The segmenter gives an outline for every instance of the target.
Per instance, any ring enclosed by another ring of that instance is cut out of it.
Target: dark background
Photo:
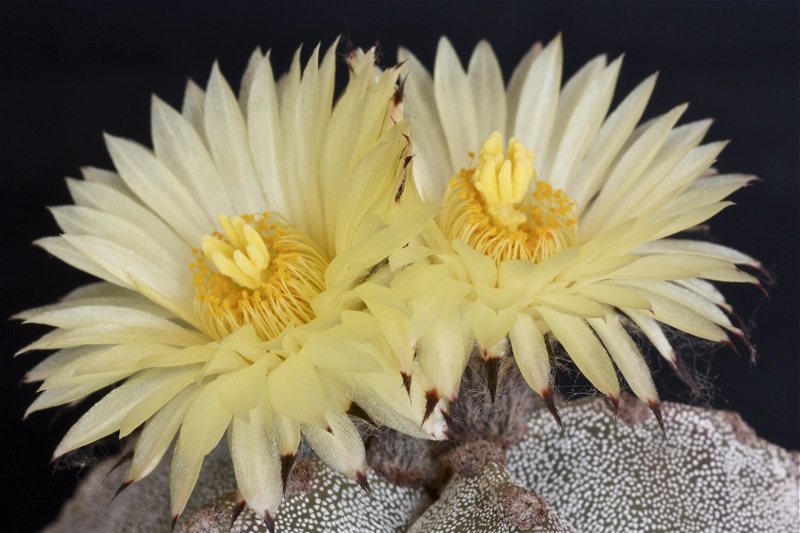
[[[742,319],[756,321],[751,338],[760,351],[756,367],[728,348],[718,351],[706,370],[717,385],[712,400],[715,406],[736,410],[767,440],[792,449],[800,449],[798,379],[798,150],[799,11],[797,2],[629,3],[293,3],[78,3],[8,4],[0,6],[0,192],[3,235],[1,317],[51,301],[90,279],[29,244],[32,240],[59,232],[44,206],[70,202],[62,176],[76,176],[82,164],[111,168],[101,137],[102,130],[149,144],[149,109],[151,92],[179,108],[187,76],[204,86],[215,58],[235,88],[254,47],[273,48],[273,70],[285,72],[296,46],[305,42],[307,52],[319,41],[325,46],[341,33],[363,48],[380,41],[384,64],[393,64],[397,45],[408,45],[425,64],[432,67],[438,37],[447,34],[465,62],[478,39],[489,38],[507,75],[535,40],[550,40],[558,31],[564,32],[565,78],[598,53],[626,54],[615,101],[656,69],[661,73],[645,117],[655,116],[686,100],[692,103],[682,122],[708,117],[717,119],[708,139],[733,139],[717,164],[720,171],[754,173],[764,182],[733,195],[737,204],[713,220],[714,237],[762,260],[778,279],[768,301],[753,287],[724,287]],[[29,353],[12,361],[12,354],[47,330],[3,321],[1,368],[4,509],[20,531],[35,530],[51,520],[81,474],[80,470],[54,471],[48,462],[53,449],[78,413],[40,412],[21,423],[22,412],[34,397],[35,386],[17,387],[25,371],[43,356]],[[687,390],[668,377],[660,386],[666,398],[688,399]]]

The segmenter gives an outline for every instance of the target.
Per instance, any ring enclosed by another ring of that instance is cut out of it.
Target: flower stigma
[[[200,250],[193,250],[196,260],[190,264],[195,288],[195,307],[205,326],[212,336],[221,339],[247,324],[251,324],[264,341],[277,337],[289,324],[301,325],[310,322],[314,317],[311,302],[324,288],[324,274],[329,261],[317,245],[304,233],[285,224],[271,221],[269,212],[257,215],[249,214],[231,217],[221,214],[218,219],[222,232],[214,232],[203,237]]]
[[[500,133],[494,132],[483,144],[473,168],[463,169],[451,179],[445,196],[441,227],[449,239],[461,239],[477,251],[491,258],[498,265],[505,260],[516,259],[528,260],[538,263],[574,243],[577,236],[576,206],[574,200],[560,189],[554,189],[549,182],[537,179],[533,166],[534,153],[515,138],[510,139],[507,152],[503,156],[503,140]]]

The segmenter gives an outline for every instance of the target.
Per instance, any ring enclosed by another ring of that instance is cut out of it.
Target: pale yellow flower
[[[453,251],[439,255],[439,262],[450,264],[469,288],[468,304],[464,310],[487,366],[512,353],[527,382],[552,406],[552,340],[558,341],[594,386],[616,404],[620,394],[619,372],[632,390],[658,414],[659,399],[647,364],[628,330],[635,325],[680,373],[679,361],[664,332],[664,325],[714,342],[730,342],[727,333],[744,336],[728,319],[729,306],[710,281],[758,283],[752,276],[739,270],[736,265],[760,266],[754,259],[727,247],[675,235],[701,224],[731,203],[723,199],[754,178],[736,174],[717,175],[708,170],[726,143],[700,144],[711,122],[705,120],[676,127],[685,105],[638,125],[655,83],[655,75],[645,80],[609,113],[622,58],[608,64],[604,55],[591,60],[562,86],[562,44],[558,36],[545,47],[537,45],[522,59],[505,87],[499,64],[487,41],[478,44],[465,71],[449,41],[440,40],[432,77],[408,50],[399,52],[407,75],[405,112],[411,117],[418,148],[414,169],[422,198],[441,204],[437,230],[426,234],[428,245]],[[449,376],[432,380],[451,381]]]
[[[365,312],[346,308],[346,294],[404,246],[434,214],[432,207],[401,198],[411,152],[409,126],[395,93],[399,72],[396,68],[374,75],[374,50],[351,59],[351,80],[334,107],[335,45],[320,60],[318,47],[303,69],[297,53],[289,72],[276,83],[267,54],[256,51],[250,61],[237,99],[215,64],[206,91],[189,82],[181,114],[154,97],[152,108],[153,150],[111,135],[105,138],[117,173],[85,168],[83,180],[67,180],[75,204],[52,209],[64,235],[37,241],[47,252],[105,281],[79,289],[57,304],[20,313],[21,319],[57,328],[23,350],[58,350],[29,373],[28,381],[43,381],[42,392],[27,413],[80,400],[111,385],[120,384],[89,408],[58,445],[56,457],[118,431],[122,438],[139,430],[127,480],[128,484],[149,475],[172,445],[171,510],[175,519],[182,511],[197,480],[203,460],[226,433],[240,493],[249,506],[270,524],[282,496],[282,480],[303,436],[327,464],[365,484],[364,445],[347,412],[355,398],[375,420],[420,437],[442,437],[443,419],[422,421],[422,391],[385,391],[353,382],[381,380],[387,366],[378,323]]]

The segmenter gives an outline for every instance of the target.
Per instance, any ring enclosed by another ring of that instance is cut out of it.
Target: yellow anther
[[[523,199],[534,175],[533,164],[534,154],[513,137],[510,141],[507,155],[503,157],[502,152],[503,146],[500,132],[494,132],[484,144],[479,153],[476,173],[475,188],[481,193],[485,206],[496,224],[515,232],[521,224],[525,222],[526,216],[516,208]]]
[[[449,238],[459,238],[480,252],[492,258],[498,264],[507,259],[527,259],[538,263],[561,249],[574,243],[577,237],[577,226],[574,201],[560,189],[553,189],[549,182],[537,180],[533,167],[534,153],[512,137],[504,157],[502,136],[495,131],[483,145],[478,155],[475,168],[464,169],[451,180],[440,219],[441,226]]]
[[[215,337],[223,338],[245,324],[252,324],[264,340],[274,338],[290,323],[303,324],[313,319],[312,300],[324,289],[324,273],[329,261],[316,245],[303,233],[279,223],[268,222],[268,213],[259,216],[248,215],[229,217],[221,214],[218,218],[221,231],[203,237],[200,251],[195,252],[196,260],[189,265],[194,272],[195,305],[209,332]]]

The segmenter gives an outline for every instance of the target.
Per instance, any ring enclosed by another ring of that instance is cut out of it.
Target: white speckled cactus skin
[[[667,432],[666,440],[644,406],[630,402],[615,416],[600,399],[567,403],[560,409],[566,435],[562,437],[546,410],[537,410],[530,416],[527,435],[505,451],[505,465],[490,461],[476,476],[454,472],[435,498],[423,487],[401,487],[370,471],[369,478],[372,495],[318,463],[298,484],[307,491],[287,495],[277,514],[276,532],[411,532],[415,533],[553,531],[607,532],[612,531],[755,532],[798,531],[798,456],[760,439],[733,413],[665,403],[663,411]],[[46,533],[104,531],[146,533],[170,531],[167,506],[168,482],[165,468],[125,491],[109,506],[124,469],[107,474],[115,460],[111,458],[97,467]],[[211,454],[197,491],[176,530],[195,532],[228,532],[233,509],[233,476],[222,449]],[[248,510],[243,511],[229,531],[237,533],[266,531],[266,527]]]

